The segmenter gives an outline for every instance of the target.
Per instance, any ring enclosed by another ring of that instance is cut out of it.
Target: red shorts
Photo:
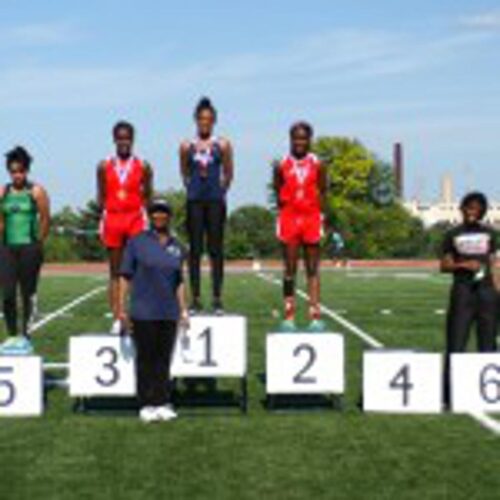
[[[104,212],[100,224],[100,234],[101,240],[106,248],[113,249],[123,248],[128,240],[143,231],[147,228],[147,220],[145,211],[141,210],[136,212]]]
[[[286,245],[314,245],[319,244],[323,234],[323,218],[321,212],[315,212],[304,214],[283,210],[278,214],[277,229],[277,235],[280,241]]]

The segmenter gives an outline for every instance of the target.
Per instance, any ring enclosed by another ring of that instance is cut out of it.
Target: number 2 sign
[[[276,333],[271,333],[267,335],[266,346],[266,391],[268,395],[283,394],[342,394],[344,390],[344,340],[342,335],[326,333],[319,334],[297,333],[290,334]]]

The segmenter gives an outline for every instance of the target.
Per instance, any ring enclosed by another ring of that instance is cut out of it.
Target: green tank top
[[[38,209],[32,194],[32,190],[33,186],[31,184],[21,191],[14,191],[10,185],[6,187],[5,194],[1,202],[1,209],[4,220],[4,241],[6,245],[10,246],[31,244],[37,241],[39,237],[39,232]]]

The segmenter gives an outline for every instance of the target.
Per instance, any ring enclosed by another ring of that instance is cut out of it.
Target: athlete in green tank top
[[[30,182],[28,178],[32,159],[28,151],[21,147],[17,147],[6,154],[6,166],[11,181],[7,186],[0,186],[0,282],[2,290],[3,312],[9,338],[0,345],[0,353],[8,355],[30,354],[33,350],[30,339],[32,314],[43,257],[43,245],[49,233],[50,221],[50,207],[48,195],[42,186]],[[18,295],[20,295],[22,307],[22,316],[18,322]]]
[[[27,245],[37,242],[39,238],[39,217],[38,208],[32,193],[32,185],[28,184],[25,188],[19,191],[15,191],[10,185],[6,188],[4,197],[2,201],[1,208],[4,220],[4,245],[11,246]]]

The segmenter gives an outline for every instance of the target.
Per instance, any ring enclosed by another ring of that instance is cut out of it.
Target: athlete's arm
[[[99,163],[96,170],[97,190],[97,197],[96,199],[99,211],[101,212],[104,210],[106,194],[106,189],[105,166],[105,161]]]
[[[320,172],[318,178],[318,189],[320,197],[320,202],[322,214],[324,215],[325,224],[325,228],[329,228],[329,209],[327,196],[329,184],[328,181],[328,172],[326,167],[320,162]]]
[[[180,171],[181,177],[185,186],[187,186],[189,179],[189,151],[190,145],[188,141],[181,142],[181,145],[179,151],[180,167]]]
[[[41,243],[45,242],[49,234],[50,228],[51,217],[50,216],[50,201],[48,195],[46,191],[43,187],[39,185],[35,185],[33,188],[33,197],[37,206],[38,210],[40,225],[40,232],[39,236]]]
[[[4,219],[3,210],[0,210],[0,242],[3,242],[4,234]],[[4,186],[0,186],[0,201],[1,203],[5,195],[5,190]]]
[[[234,158],[233,149],[231,144],[229,140],[225,139],[221,139],[220,142],[222,155],[223,173],[223,187],[226,191],[230,188],[232,181],[234,177]]]
[[[189,328],[189,316],[187,307],[186,288],[185,284],[181,283],[177,289],[177,299],[179,304],[180,312],[180,321],[183,328]]]
[[[276,199],[276,203],[279,208],[280,204],[280,201],[279,196],[280,190],[282,186],[283,181],[281,173],[280,163],[278,161],[274,161],[272,166],[273,170],[273,187]]]
[[[144,198],[146,206],[148,206],[152,199],[154,190],[153,175],[153,170],[150,164],[144,161],[144,181],[143,188]]]
[[[464,260],[458,261],[454,258],[452,254],[448,253],[441,258],[440,265],[440,271],[443,273],[452,273],[459,270],[465,270],[473,272],[479,271],[481,267],[481,262],[477,260]]]
[[[121,276],[119,280],[119,294],[118,301],[119,299],[118,308],[118,319],[122,321],[122,323],[125,327],[126,331],[130,331],[130,322],[128,313],[127,308],[128,299],[130,288],[130,281],[127,277]]]

